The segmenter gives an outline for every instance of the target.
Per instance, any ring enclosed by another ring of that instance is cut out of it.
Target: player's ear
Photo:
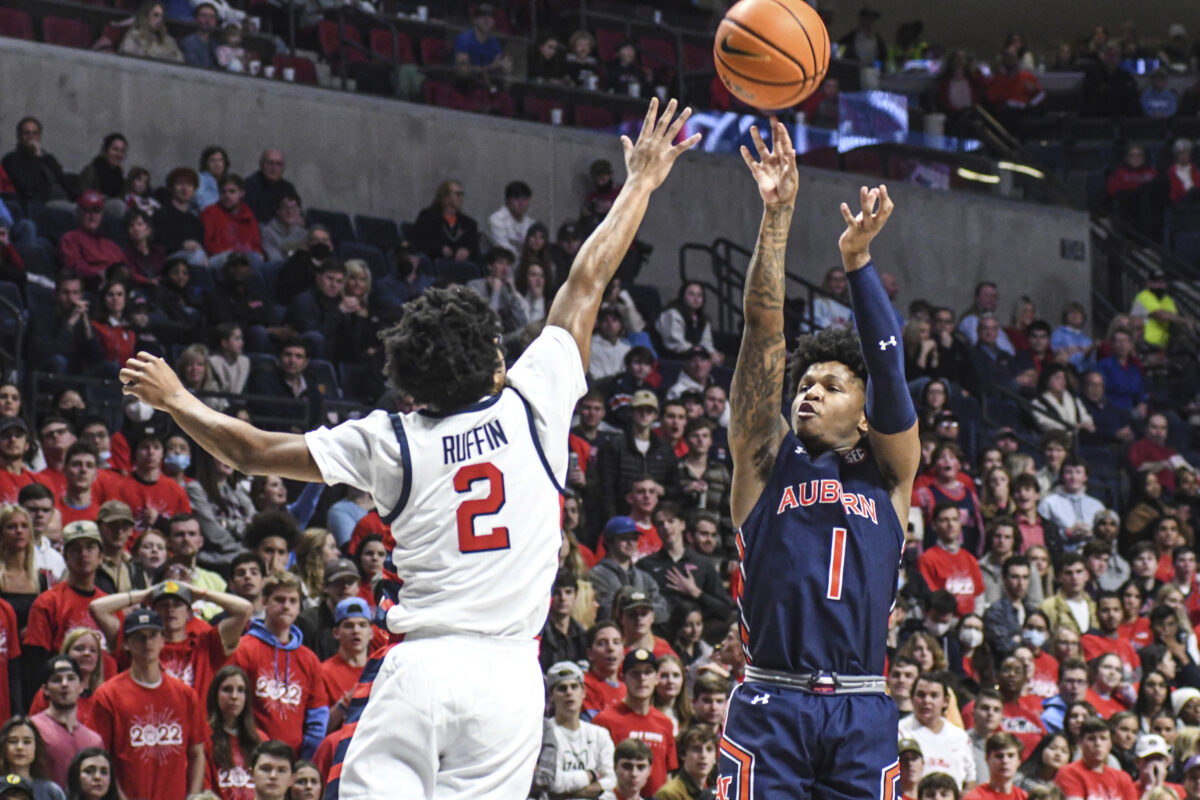
[[[856,426],[858,432],[860,436],[860,438],[866,436],[869,432],[869,427],[865,413],[865,409],[859,419]]]

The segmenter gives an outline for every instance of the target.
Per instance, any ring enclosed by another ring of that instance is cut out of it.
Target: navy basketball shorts
[[[719,751],[718,800],[775,800],[785,798],[824,800],[896,800],[900,797],[897,746],[898,708],[885,693],[818,695],[765,683],[746,683],[735,687],[729,700]]]

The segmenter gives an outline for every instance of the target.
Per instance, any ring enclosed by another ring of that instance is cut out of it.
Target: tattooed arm
[[[787,358],[784,335],[785,249],[798,186],[795,152],[785,127],[772,119],[773,150],[768,150],[756,127],[750,129],[759,158],[757,162],[746,147],[741,152],[758,185],[764,204],[764,213],[754,254],[747,272],[743,298],[744,314],[743,337],[731,389],[729,439],[734,466],[731,493],[732,518],[736,527],[741,525],[762,493],[788,425],[780,411]]]

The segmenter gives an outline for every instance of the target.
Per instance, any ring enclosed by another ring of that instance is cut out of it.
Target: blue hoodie
[[[254,637],[275,650],[274,664],[276,681],[283,684],[287,683],[292,672],[291,667],[292,654],[302,646],[303,634],[297,626],[292,626],[289,641],[285,644],[280,642],[261,620],[253,620],[246,635]],[[329,715],[328,705],[305,710],[303,739],[298,756],[310,759],[325,736]],[[281,673],[278,659],[279,651],[283,651],[285,655],[284,666]],[[311,651],[307,651],[319,667],[319,662]],[[319,669],[316,679],[320,680]]]

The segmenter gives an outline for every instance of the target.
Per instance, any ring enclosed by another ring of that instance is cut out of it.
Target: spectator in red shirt
[[[269,740],[258,746],[251,757],[251,779],[255,788],[254,795],[255,800],[284,800],[292,783],[293,777],[293,752],[287,744],[277,740]]]
[[[622,630],[616,623],[609,619],[595,624],[587,631],[587,660],[590,665],[584,676],[585,694],[582,719],[592,722],[597,714],[618,703],[624,698],[626,689],[618,679],[624,651]]]
[[[1169,425],[1167,418],[1163,414],[1154,413],[1147,418],[1144,437],[1133,442],[1129,449],[1128,456],[1129,466],[1136,471],[1153,471],[1164,488],[1169,492],[1174,492],[1176,487],[1174,469],[1182,468],[1194,469],[1179,453],[1167,444]]]
[[[94,698],[94,692],[103,682],[106,674],[110,676],[116,672],[116,664],[114,659],[104,651],[101,633],[93,628],[80,627],[72,630],[64,638],[61,653],[74,659],[80,670],[82,687],[77,706],[76,716],[80,723],[91,727],[91,711]],[[45,688],[39,688],[33,698],[29,714],[35,715],[45,711],[49,706]]]
[[[205,231],[204,246],[210,257],[209,266],[216,270],[231,253],[240,253],[246,255],[256,269],[262,266],[262,247],[260,231],[257,220],[249,206],[244,203],[245,187],[243,180],[235,174],[227,173],[219,180],[220,193],[218,202],[204,209],[201,216]]]
[[[338,643],[338,651],[322,663],[321,672],[328,698],[332,704],[329,727],[333,729],[339,728],[351,701],[351,694],[366,664],[372,634],[370,612],[367,604],[361,597],[352,597],[341,600],[336,607],[333,634]]]
[[[621,742],[632,737],[646,743],[654,754],[646,790],[651,796],[666,782],[668,773],[678,768],[678,763],[672,723],[668,717],[653,706],[654,691],[658,680],[658,660],[651,651],[640,648],[627,653],[623,662],[623,678],[626,688],[625,700],[597,714],[592,723],[608,729],[614,740]]]
[[[130,668],[109,680],[96,692],[92,721],[114,760],[115,778],[125,796],[157,800],[174,800],[201,791],[205,771],[204,743],[211,735],[196,695],[189,687],[162,671],[158,660],[164,645],[162,620],[152,610],[140,609],[126,615],[123,626],[124,642],[130,658]]]
[[[95,577],[101,556],[101,537],[96,524],[89,521],[78,521],[65,526],[63,536],[63,553],[67,566],[67,575],[65,580],[39,595],[31,608],[24,636],[25,655],[33,663],[42,664],[50,653],[59,651],[67,632],[79,626],[99,630],[88,612],[88,604],[94,599],[106,594],[95,587]]]
[[[266,738],[255,724],[249,701],[248,679],[238,666],[226,665],[215,674],[207,693],[208,722],[213,735],[205,745],[205,771],[204,788],[215,792],[224,800],[254,800],[254,785],[250,771],[250,759],[255,750]]]
[[[928,585],[931,591],[945,590],[956,596],[960,616],[974,613],[977,601],[985,591],[981,570],[975,557],[962,548],[961,513],[958,506],[943,502],[934,507],[931,516],[938,542],[918,559],[918,568]]]
[[[1200,171],[1192,161],[1193,142],[1187,139],[1182,138],[1175,141],[1172,148],[1175,160],[1167,170],[1169,185],[1169,199],[1172,204],[1180,201],[1200,187]]]
[[[35,473],[26,466],[25,459],[30,450],[29,429],[24,419],[18,416],[0,418],[0,503],[5,504],[17,503],[19,490],[33,482],[44,482]]]
[[[68,449],[64,465],[65,486],[63,491],[57,495],[56,504],[60,512],[63,525],[78,520],[96,520],[102,505],[107,498],[103,487],[97,484],[97,454],[91,446],[82,442],[77,442]]]
[[[962,800],[1024,800],[1028,795],[1024,790],[1013,785],[1023,749],[1021,742],[1009,732],[998,732],[989,737],[986,743],[986,759],[990,776],[986,783],[982,783],[967,793]]]
[[[1109,800],[1138,800],[1139,794],[1131,778],[1120,769],[1108,765],[1108,757],[1112,748],[1111,729],[1105,719],[1091,718],[1082,723],[1080,730],[1081,759],[1059,769],[1054,780],[1064,795],[1065,800],[1098,800],[1103,797]]]
[[[268,736],[282,740],[303,756],[311,756],[325,735],[328,717],[328,700],[321,677],[320,662],[312,651],[302,647],[303,636],[294,624],[299,612],[301,591],[299,579],[290,573],[277,572],[269,577],[264,586],[265,618],[263,622],[254,621],[229,661],[245,671],[254,689],[253,705],[257,724]]]
[[[1124,687],[1122,666],[1120,658],[1116,653],[1109,652],[1097,657],[1089,662],[1090,683],[1085,698],[1096,710],[1098,714],[1106,720],[1114,714],[1127,708],[1117,697],[1118,690]]]
[[[1140,144],[1135,142],[1128,145],[1126,149],[1123,163],[1110,174],[1107,183],[1107,192],[1110,197],[1115,198],[1123,193],[1137,190],[1157,178],[1157,170],[1152,166],[1147,164],[1145,148]]]
[[[614,599],[615,616],[622,626],[622,635],[626,653],[636,649],[649,649],[657,658],[674,653],[669,643],[652,632],[655,621],[654,605],[647,594],[636,589],[624,588],[619,591]]]
[[[1085,660],[1089,662],[1103,654],[1115,653],[1121,660],[1123,673],[1131,677],[1140,667],[1140,660],[1131,642],[1120,637],[1120,628],[1123,617],[1123,608],[1120,595],[1116,592],[1102,591],[1096,596],[1096,616],[1098,627],[1090,630],[1081,636],[1080,642]]]
[[[125,263],[124,253],[117,243],[105,237],[100,230],[104,207],[104,197],[98,191],[88,190],[81,194],[77,203],[78,228],[63,235],[59,243],[61,260],[64,267],[76,273],[82,278],[98,283],[112,264]]]
[[[128,297],[128,290],[125,282],[117,280],[106,283],[101,289],[102,306],[95,309],[91,323],[104,354],[104,361],[122,366],[134,354],[137,338],[126,316],[126,308]]]
[[[1001,55],[999,68],[989,81],[986,96],[989,102],[1000,116],[1010,120],[1040,105],[1045,98],[1045,94],[1037,78],[1032,72],[1020,68],[1018,55],[1010,49],[1006,49]]]
[[[137,527],[140,531],[150,527],[165,528],[168,520],[178,513],[191,513],[192,509],[185,490],[174,480],[164,475],[161,470],[163,457],[165,432],[160,424],[152,422],[139,426],[134,432],[132,472],[122,485],[120,499],[128,505],[138,521]]]
[[[56,655],[46,664],[43,690],[50,704],[46,710],[31,716],[31,721],[38,730],[45,744],[48,775],[60,786],[66,786],[69,765],[76,755],[87,747],[103,747],[103,742],[98,734],[78,720],[78,702],[84,687],[79,666],[69,655]]]

